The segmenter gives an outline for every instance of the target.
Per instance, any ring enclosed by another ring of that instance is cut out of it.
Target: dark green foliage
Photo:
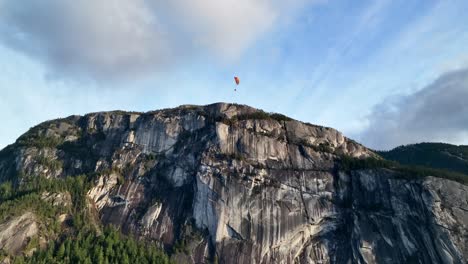
[[[43,135],[42,134],[43,130],[46,130],[49,126],[50,125],[47,121],[29,129],[26,133],[22,135],[16,140],[15,144],[19,145],[20,146],[33,147],[37,147],[39,148],[51,146],[51,147],[55,147],[55,142],[56,138],[52,137],[47,137]]]
[[[370,158],[359,159],[344,155],[343,157],[342,155],[338,165],[340,170],[348,171],[355,170],[365,169],[386,168],[395,168],[400,165],[399,164],[395,162],[389,161],[384,159]]]
[[[293,119],[286,116],[282,114],[276,113],[272,113],[271,115],[270,113],[270,117],[275,120],[278,121],[292,121]]]
[[[267,120],[271,118],[269,114],[265,112],[261,111],[257,111],[255,112],[243,114],[236,116],[237,118],[237,120]]]
[[[28,258],[21,256],[14,257],[13,263],[131,263],[170,263],[168,256],[153,244],[143,243],[122,235],[114,228],[105,228],[103,234],[98,235],[91,223],[86,204],[86,192],[91,188],[94,181],[94,176],[81,175],[64,179],[46,179],[42,177],[25,177],[21,185],[15,188],[10,182],[5,182],[0,185],[0,222],[7,218],[22,214],[27,211],[32,211],[38,216],[41,223],[45,223],[48,234],[59,234],[63,231],[56,221],[58,215],[68,213],[72,215],[67,235],[58,240],[57,244],[50,242],[47,249],[36,251],[32,257]],[[50,193],[67,192],[71,194],[72,200],[72,207],[68,208],[53,205],[49,202],[44,201],[40,196],[46,191]],[[38,237],[34,237],[28,244],[26,249],[38,248]]]
[[[37,235],[33,237],[29,240],[27,245],[24,251],[28,252],[29,251],[35,248],[38,248],[39,246],[39,238]]]
[[[53,206],[51,203],[44,201],[38,193],[28,193],[12,200],[8,200],[0,203],[0,223],[6,220],[10,217],[14,217],[21,214],[25,213],[26,211],[30,212],[34,212],[38,219],[47,226],[47,232],[51,234],[59,232],[60,228],[56,221],[58,215],[67,210],[68,209],[57,206]]]
[[[139,114],[143,114],[143,112],[133,111],[118,110],[115,110],[107,112],[106,113],[118,115],[122,115]],[[94,114],[99,114],[99,112],[97,113],[91,113]]]
[[[204,109],[202,106],[190,105],[186,105],[182,107],[173,108],[159,109],[161,110],[151,111],[143,114],[146,115],[152,115],[156,113],[160,114],[164,117],[180,116],[184,116],[189,114],[193,114],[201,116],[208,117],[209,115]]]
[[[328,127],[322,126],[314,124],[308,122],[304,122],[305,125],[312,127],[324,129],[331,129]]]
[[[190,253],[188,248],[184,239],[180,240],[174,245],[173,251],[176,253],[183,253],[187,255],[191,254]]]
[[[151,161],[156,160],[156,154],[152,153],[150,153],[146,155],[146,161]]]
[[[85,145],[84,142],[64,142],[64,143],[58,146],[57,148],[74,157],[82,159],[93,155],[93,153],[90,149],[90,148]]]
[[[81,128],[76,125],[77,117],[75,116],[71,116],[66,118],[61,118],[44,122],[28,130],[28,132],[24,134],[19,137],[14,145],[19,146],[27,147],[44,148],[55,148],[63,143],[65,136],[80,136],[81,132]]]
[[[371,158],[362,159],[354,158],[347,156],[342,156],[339,162],[338,168],[341,170],[347,171],[365,169],[369,169],[384,168],[391,169],[399,173],[398,176],[405,178],[419,178],[423,177],[432,176],[440,178],[444,178],[452,180],[468,185],[468,175],[463,174],[456,172],[444,170],[430,168],[419,166],[402,165],[397,162],[383,159]]]
[[[94,263],[98,264],[109,263],[149,263],[162,264],[171,263],[167,255],[153,244],[149,243],[140,242],[130,237],[124,236],[117,229],[110,227],[106,227],[101,235],[98,234],[94,231],[84,230],[79,231],[74,237],[69,236],[65,237],[60,243],[50,245],[46,250],[42,250],[35,252],[33,256],[25,259],[25,263]]]
[[[303,146],[311,148],[315,151],[318,152],[334,153],[333,149],[332,148],[329,144],[328,142],[322,143],[318,144],[320,145],[315,145],[311,144],[304,139],[298,139],[296,142],[290,142],[299,146]]]
[[[154,153],[150,153],[146,155],[145,154],[144,159],[145,163],[144,164],[145,170],[149,171],[150,170],[155,167],[156,163],[166,159],[165,153],[160,153],[158,154]]]
[[[84,175],[72,177],[64,179],[46,179],[42,177],[27,177],[19,187],[13,188],[11,182],[5,182],[0,185],[0,221],[8,217],[19,215],[26,211],[32,211],[44,219],[49,218],[54,218],[59,213],[65,211],[70,211],[77,212],[85,207],[85,190],[89,189],[91,185],[90,180]],[[54,206],[40,198],[41,194],[46,191],[50,193],[69,192],[72,198],[73,208],[62,208]]]
[[[207,237],[209,233],[207,229],[203,230],[197,228],[194,222],[196,220],[192,219],[192,222],[188,222],[184,223],[179,234],[179,238],[171,250],[172,254],[177,254],[181,253],[186,255],[190,255],[192,250],[189,250],[202,241],[203,241],[204,237]]]
[[[1,150],[0,151],[0,160],[11,159],[14,154],[14,145],[8,145],[8,146]]]
[[[55,171],[61,168],[62,168],[63,164],[62,161],[54,159],[47,157],[42,156],[38,156],[34,158],[37,162],[37,163],[42,165],[46,167]]]
[[[232,117],[234,118],[230,118],[219,116],[218,116],[214,118],[214,122],[220,122],[226,125],[231,126],[235,125],[237,122],[238,121],[236,116]]]
[[[61,144],[62,144],[63,140],[60,138],[56,137],[52,137],[42,136],[35,134],[29,134],[28,132],[28,134],[19,138],[17,142],[20,146],[32,147],[41,148],[54,148]]]
[[[283,121],[289,121],[294,120],[284,115],[277,113],[268,113],[260,110],[255,112],[243,114],[237,116],[237,120],[268,120],[272,119],[280,122]]]
[[[107,169],[105,169],[99,172],[100,175],[108,175],[115,174],[117,177],[117,185],[122,185],[125,183],[125,179],[124,175],[128,175],[130,172],[131,168],[130,167],[122,168],[124,169],[120,168],[114,166],[114,167]]]
[[[317,146],[313,146],[312,148],[316,151],[320,152],[333,153],[333,149],[332,148],[329,144],[328,142],[324,143],[321,143]]]
[[[259,110],[254,112],[241,114],[233,117],[232,118],[228,118],[219,116],[215,118],[216,123],[217,122],[221,122],[227,125],[233,125],[237,123],[238,121],[249,120],[275,120],[279,122],[285,121],[289,121],[294,120],[284,115],[276,113],[269,113]]]
[[[123,185],[125,182],[125,177],[121,174],[117,174],[117,185]]]
[[[57,150],[58,149],[62,151],[68,156],[84,161],[89,161],[92,165],[99,159],[98,151],[96,151],[96,143],[102,143],[106,138],[105,132],[99,131],[97,132],[89,133],[85,133],[79,137],[77,141],[68,141],[61,144],[57,146]]]
[[[455,171],[466,174],[468,174],[468,146],[458,146],[441,143],[422,143],[413,145],[401,146],[389,151],[379,151],[378,154],[389,160],[393,160],[406,165],[415,165]]]
[[[456,181],[463,184],[468,185],[468,175],[456,172],[446,170],[436,169],[419,166],[412,166],[404,165],[406,166],[401,166],[397,169],[401,174],[401,176],[406,178],[411,177],[421,177],[432,176],[440,178],[445,178],[451,180]]]
[[[0,201],[8,200],[13,194],[13,186],[11,182],[12,181],[7,181],[0,184]]]

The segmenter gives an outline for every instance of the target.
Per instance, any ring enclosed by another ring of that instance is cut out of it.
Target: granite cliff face
[[[344,136],[334,129],[305,124],[279,115],[271,115],[246,106],[220,103],[206,106],[182,106],[178,108],[145,113],[109,112],[75,116],[43,123],[19,138],[17,142],[0,153],[0,182],[13,179],[17,185],[30,177],[65,178],[81,174],[94,175],[94,185],[87,193],[89,209],[96,212],[101,223],[117,225],[124,232],[158,244],[172,254],[172,258],[179,263],[207,263],[215,261],[222,263],[466,263],[468,256],[468,186],[437,177],[403,178],[390,169],[341,170],[340,163],[343,156],[358,158],[377,157],[372,151]],[[29,219],[28,233],[35,222]],[[0,229],[0,247],[3,242]],[[11,225],[11,221],[0,225]]]

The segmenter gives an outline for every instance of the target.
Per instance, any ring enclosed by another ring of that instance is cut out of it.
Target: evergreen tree
[[[56,256],[58,259],[62,259],[65,255],[65,245],[63,242],[59,247],[57,251]]]

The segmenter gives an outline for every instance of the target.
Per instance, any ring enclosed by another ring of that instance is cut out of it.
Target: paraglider
[[[234,79],[237,87],[239,85],[240,81],[239,77],[235,76]],[[235,91],[237,91],[237,88],[235,88]]]

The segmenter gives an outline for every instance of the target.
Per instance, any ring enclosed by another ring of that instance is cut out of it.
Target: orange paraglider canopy
[[[240,81],[239,77],[235,76],[234,79],[237,85],[239,85]]]

